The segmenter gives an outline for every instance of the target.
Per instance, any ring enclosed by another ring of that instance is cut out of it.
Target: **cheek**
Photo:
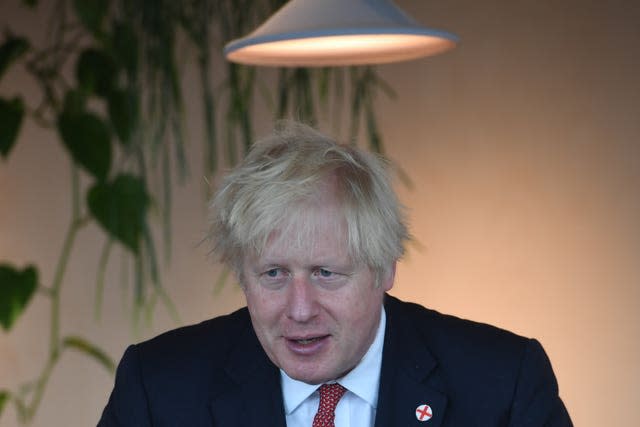
[[[338,295],[331,299],[331,303],[325,303],[324,306],[327,312],[332,314],[332,317],[339,321],[348,332],[356,334],[361,327],[367,326],[371,318],[376,316],[371,313],[377,313],[381,299],[371,294],[364,294],[350,293],[345,295]]]
[[[353,298],[345,299],[342,305],[344,316],[348,318],[352,325],[357,325],[354,330],[366,331],[370,328],[372,324],[376,324],[380,315],[380,310],[382,306],[383,298],[383,293],[376,289],[369,289],[367,293],[357,295]]]
[[[245,290],[245,296],[250,314],[255,323],[264,329],[270,327],[275,321],[276,323],[280,310],[277,303],[277,298],[271,297],[259,292],[249,292]]]

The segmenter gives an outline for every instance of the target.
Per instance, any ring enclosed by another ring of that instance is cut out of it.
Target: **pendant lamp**
[[[453,48],[457,42],[457,37],[446,32],[423,27],[402,11],[391,0],[290,0],[258,28],[245,37],[231,41],[225,46],[224,55],[228,60],[239,63],[255,65],[304,67],[319,66],[337,66],[377,64],[409,60],[440,53]]]

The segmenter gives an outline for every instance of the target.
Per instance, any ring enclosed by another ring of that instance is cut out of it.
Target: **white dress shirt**
[[[336,381],[348,390],[338,403],[335,413],[335,427],[373,427],[376,413],[384,337],[386,322],[386,314],[382,308],[379,325],[373,342],[358,365],[346,375]],[[281,369],[281,381],[287,427],[311,427],[319,404],[319,385],[310,385],[291,378]]]

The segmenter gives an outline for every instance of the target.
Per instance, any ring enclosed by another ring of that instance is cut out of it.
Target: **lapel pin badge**
[[[420,404],[416,409],[415,413],[417,420],[423,422],[427,421],[432,418],[433,414],[433,412],[430,406],[426,404]]]

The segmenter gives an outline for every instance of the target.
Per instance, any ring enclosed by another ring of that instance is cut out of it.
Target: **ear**
[[[396,268],[397,261],[394,261],[391,266],[383,276],[381,286],[385,292],[387,292],[392,289],[392,288],[394,284]]]

